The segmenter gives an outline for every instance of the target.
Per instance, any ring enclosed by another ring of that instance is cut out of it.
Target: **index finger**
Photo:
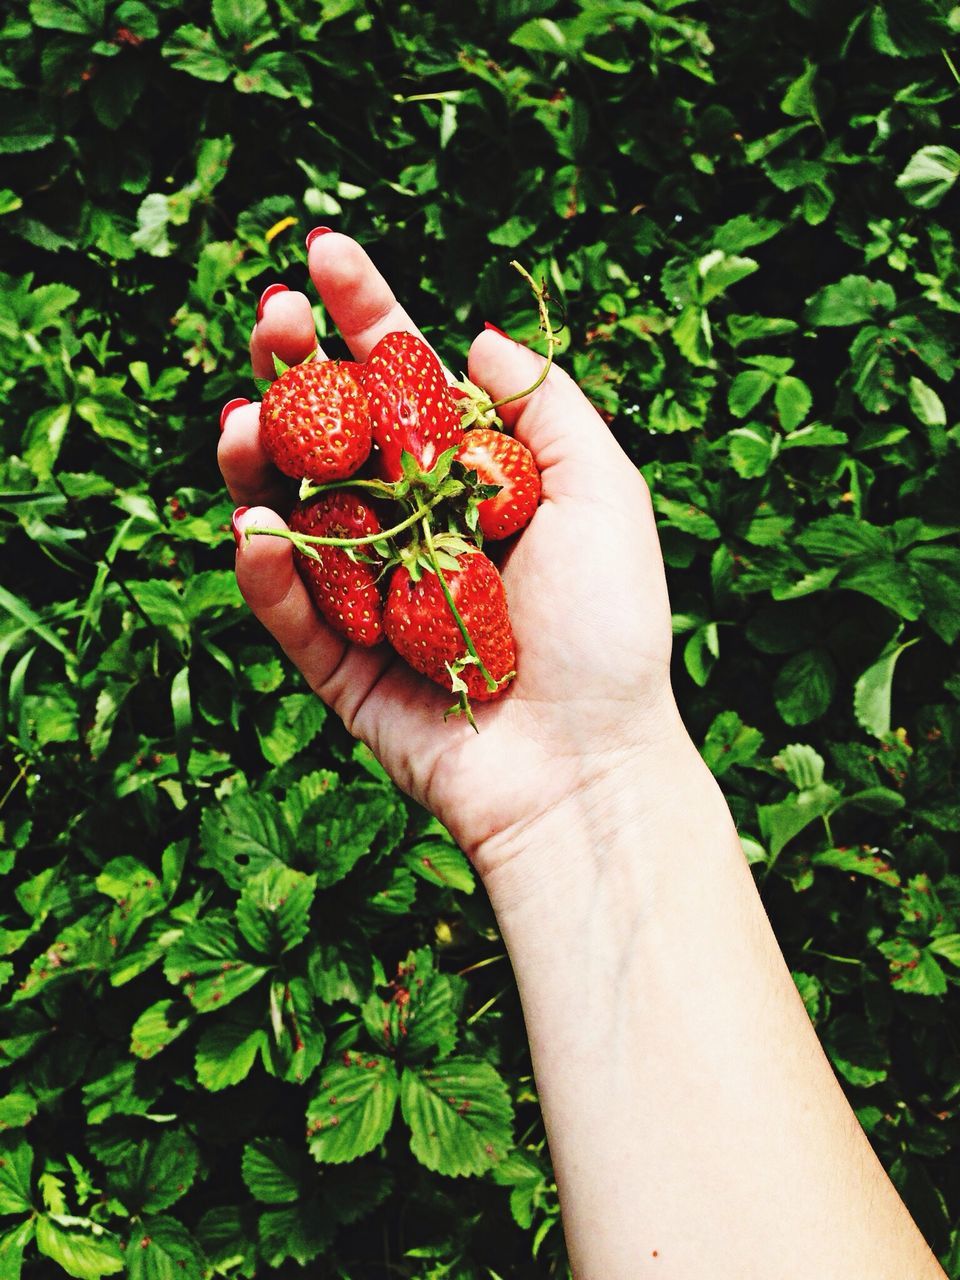
[[[356,360],[365,361],[378,341],[389,332],[404,331],[422,337],[418,329],[364,249],[353,239],[336,231],[315,237],[308,250],[308,262],[311,278],[331,318],[340,331]]]

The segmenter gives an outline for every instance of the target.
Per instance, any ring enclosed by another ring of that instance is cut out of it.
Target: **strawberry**
[[[540,500],[541,484],[539,471],[531,453],[521,442],[494,429],[478,428],[465,433],[455,458],[469,470],[476,472],[481,483],[501,485],[500,491],[492,497],[481,501],[477,509],[479,527],[485,538],[493,540],[506,538],[525,526],[531,518]]]
[[[360,381],[360,365],[347,361],[312,360],[289,368],[274,381],[264,396],[260,414],[260,433],[263,447],[276,466],[284,473],[299,479],[306,478],[322,483],[344,479],[355,473],[368,457],[372,446],[371,425],[366,395]]]
[[[416,580],[403,563],[394,570],[388,590],[384,614],[384,632],[395,650],[415,669],[446,688],[451,688],[451,676],[446,664],[454,665],[468,654],[466,644],[449,607],[436,573],[425,569]],[[501,682],[515,670],[516,654],[503,583],[495,566],[481,551],[471,548],[456,557],[458,568],[443,570],[445,581],[480,658],[496,681]],[[504,689],[490,690],[478,665],[466,665],[460,673],[470,699],[490,700]]]
[[[384,336],[371,351],[362,373],[363,384],[368,397],[374,441],[379,450],[379,469],[383,479],[392,482],[402,479],[401,454],[404,450],[412,454],[423,471],[429,471],[443,451],[458,443],[461,438],[460,413],[455,399],[448,387],[439,360],[422,339],[411,333],[393,332]]]
[[[316,606],[330,626],[355,644],[367,647],[377,644],[382,638],[383,605],[379,588],[380,564],[351,559],[346,550],[337,547],[315,546],[319,561],[298,550],[294,551],[295,563]],[[379,533],[381,526],[376,514],[364,501],[348,491],[333,491],[295,508],[288,523],[292,531],[313,536],[344,538],[357,538]],[[370,548],[362,548],[365,558],[373,554]]]

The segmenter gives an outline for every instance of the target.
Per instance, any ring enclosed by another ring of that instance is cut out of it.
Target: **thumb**
[[[581,496],[596,492],[597,487],[616,473],[636,472],[603,420],[574,382],[560,367],[553,363],[545,381],[529,395],[504,405],[498,410],[505,423],[532,452],[540,470],[546,496]],[[495,331],[489,329],[475,338],[468,356],[468,376],[498,401],[533,385],[544,370],[545,358]]]

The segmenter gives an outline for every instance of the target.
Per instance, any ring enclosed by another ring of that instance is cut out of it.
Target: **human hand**
[[[554,365],[542,386],[528,398],[503,406],[504,422],[533,453],[542,474],[542,502],[528,527],[513,543],[501,564],[518,651],[518,676],[502,697],[475,707],[478,734],[461,719],[443,720],[451,695],[415,673],[385,644],[369,650],[354,647],[324,625],[296,571],[287,539],[240,536],[235,570],[243,597],[317,693],[372,750],[401,788],[437,815],[486,877],[511,856],[519,836],[555,807],[614,778],[620,785],[683,736],[669,686],[670,615],[656,530],[646,485],[571,378]],[[416,329],[362,248],[343,234],[317,236],[308,252],[311,279],[355,358],[362,361],[385,332]],[[259,444],[257,404],[245,404],[227,414],[219,450],[221,469],[233,499],[248,508],[235,518],[235,526],[281,527],[290,498]],[[290,364],[306,358],[317,342],[308,300],[301,292],[281,291],[269,296],[251,336],[250,352],[255,375],[272,377],[272,351]],[[467,375],[497,400],[533,383],[544,365],[541,356],[489,329],[470,348]]]

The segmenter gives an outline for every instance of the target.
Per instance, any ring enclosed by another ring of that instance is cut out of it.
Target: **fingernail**
[[[331,228],[323,226],[319,226],[311,230],[306,237],[306,246],[308,253],[313,241],[322,235],[332,232]]]
[[[276,283],[267,287],[262,294],[259,301],[257,309],[257,321],[259,322],[262,318],[265,305],[268,300],[275,295],[282,292],[288,291],[288,287],[281,283]]]
[[[490,330],[509,340],[514,341],[510,337],[510,335],[497,326],[488,321],[484,321],[484,326],[485,330]]]
[[[238,524],[239,519],[251,508],[245,506],[241,506],[234,511],[231,520],[231,525],[233,534],[237,548],[240,548],[242,537],[242,530]]]
[[[251,402],[245,398],[239,397],[231,400],[224,405],[221,411],[219,423],[221,433],[223,432],[227,419],[232,412],[236,409]]]

